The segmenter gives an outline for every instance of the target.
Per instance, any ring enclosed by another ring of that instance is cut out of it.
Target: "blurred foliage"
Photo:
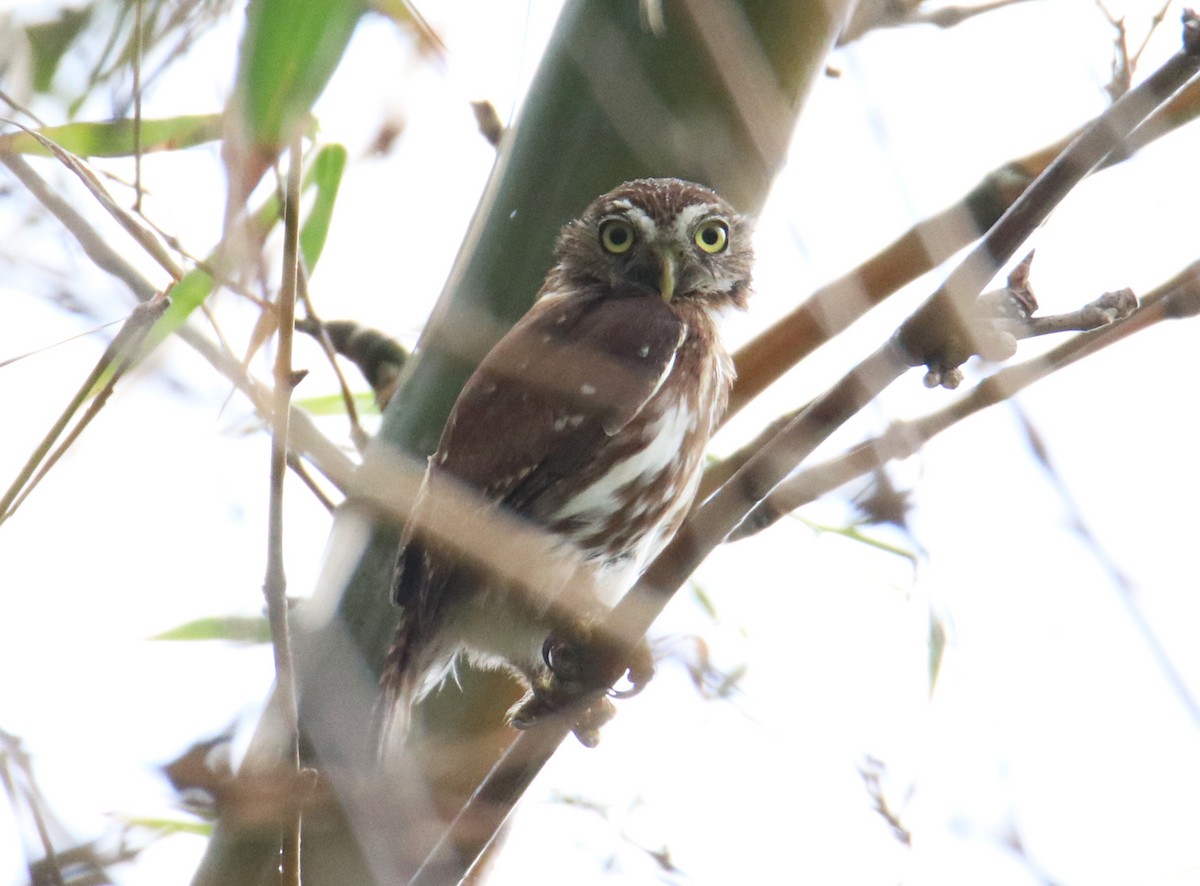
[[[140,66],[140,83],[144,90],[185,54],[199,37],[227,16],[234,7],[234,0],[94,0],[53,11],[49,17],[25,26],[25,33],[33,55],[32,87],[36,93],[45,94],[70,90],[76,94],[64,95],[66,116],[73,117],[90,97],[106,86],[113,92],[112,104],[121,117],[133,103],[130,72],[136,61]],[[61,73],[65,67],[84,71],[82,84],[66,84]]]
[[[230,181],[230,201],[235,207],[297,133],[339,63],[366,5],[358,0],[308,0],[299,6],[292,0],[251,0],[247,9],[246,25],[238,62],[233,108],[225,149]]]
[[[319,149],[308,164],[302,182],[302,193],[315,189],[317,195],[309,207],[301,228],[301,249],[306,268],[310,274],[319,262],[331,221],[346,160],[346,150],[340,145],[326,145]],[[201,263],[182,277],[170,290],[171,305],[147,337],[143,357],[174,332],[180,329],[195,310],[200,307],[214,290],[214,272],[224,281],[226,247],[222,243]],[[243,235],[259,246],[282,219],[282,208],[278,194],[272,192],[250,215],[250,222]]]
[[[122,818],[123,823],[129,827],[143,829],[151,832],[156,837],[163,837],[181,833],[207,837],[212,833],[213,826],[212,822],[160,817],[140,817],[135,816]]]
[[[265,616],[242,617],[237,615],[205,618],[191,621],[150,637],[151,640],[172,641],[221,640],[254,644],[270,642],[270,632]]]
[[[61,9],[56,19],[47,22],[30,25],[26,30],[28,41],[33,51],[34,65],[32,85],[36,92],[49,92],[62,57],[92,18],[92,6],[85,6],[78,9]]]
[[[181,116],[162,119],[124,119],[96,122],[81,122],[36,129],[37,134],[70,152],[83,157],[120,157],[149,152],[177,150],[220,139],[223,128],[223,116],[215,114]],[[29,131],[0,135],[0,153],[13,153],[52,157],[54,153]]]
[[[347,413],[346,399],[340,394],[330,394],[297,399],[293,401],[295,405],[316,416],[343,415]],[[368,392],[360,392],[353,395],[354,403],[360,414],[378,414],[378,408],[375,403],[374,395]]]

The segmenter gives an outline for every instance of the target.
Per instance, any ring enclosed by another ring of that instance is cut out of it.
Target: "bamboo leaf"
[[[86,6],[79,10],[63,9],[55,20],[31,25],[25,30],[34,55],[33,87],[36,92],[44,93],[49,91],[61,59],[71,44],[91,19],[92,7]]]
[[[235,137],[227,142],[231,197],[238,201],[248,193],[306,117],[336,68],[367,4],[361,0],[308,0],[300,6],[292,0],[251,0],[247,10],[247,23],[239,56],[234,107],[236,116]]]
[[[310,270],[319,258],[329,226],[333,207],[346,159],[346,149],[340,145],[327,145],[318,152],[304,178],[302,191],[316,186],[317,198],[306,225],[312,224],[311,255],[306,251],[305,257]],[[171,305],[147,336],[141,357],[142,359],[171,334],[179,329],[212,292],[215,283],[209,272],[196,267],[176,283],[169,293]],[[271,193],[252,214],[250,228],[255,238],[265,238],[281,218],[279,199]],[[219,248],[206,259],[206,267],[220,267],[221,261]]]
[[[311,274],[323,250],[331,222],[333,210],[347,158],[346,149],[341,145],[327,145],[318,152],[309,169],[306,183],[316,186],[316,198],[300,231],[300,244],[305,264]]]
[[[38,134],[76,155],[88,157],[117,157],[133,155],[136,151],[135,121],[130,118],[105,121],[72,123],[35,130]],[[223,116],[218,114],[188,115],[159,119],[142,119],[141,124],[141,152],[176,150],[220,139],[223,128]],[[31,132],[19,132],[0,136],[0,153],[14,153],[41,156],[53,156],[52,151]]]
[[[296,399],[293,404],[316,416],[341,415],[346,414],[346,407],[345,400],[341,394],[333,394]],[[378,414],[379,411],[372,394],[368,392],[358,392],[353,395],[354,402],[360,414]]]
[[[214,825],[210,822],[139,816],[121,818],[122,822],[128,826],[144,828],[153,831],[159,836],[167,836],[172,834],[181,833],[193,834],[206,837],[211,836]]]
[[[945,626],[941,618],[931,610],[929,628],[929,662],[930,694],[935,688],[939,677],[944,655],[947,636]]]
[[[266,618],[262,616],[246,617],[238,616],[204,618],[195,620],[150,637],[153,640],[184,641],[211,640],[223,640],[250,644],[266,643],[270,641],[270,634]]]

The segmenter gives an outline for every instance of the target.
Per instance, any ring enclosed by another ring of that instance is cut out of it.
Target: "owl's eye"
[[[602,247],[611,254],[621,254],[629,250],[634,240],[634,230],[631,224],[621,219],[611,218],[603,221],[600,226],[599,233]]]
[[[728,246],[728,225],[720,219],[711,219],[701,224],[694,236],[694,241],[701,250],[709,254],[716,254],[721,252]]]

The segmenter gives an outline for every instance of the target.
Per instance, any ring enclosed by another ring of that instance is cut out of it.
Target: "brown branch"
[[[779,486],[739,526],[728,540],[735,541],[757,534],[791,512],[852,481],[881,468],[889,462],[906,459],[921,449],[929,440],[977,412],[1007,400],[1032,384],[1161,321],[1200,315],[1200,261],[1196,262],[1146,295],[1137,311],[1126,318],[1088,334],[1076,336],[1037,358],[998,371],[955,402],[920,419],[894,423],[884,434],[858,445],[837,458],[805,469]]]
[[[278,694],[288,735],[288,757],[298,777],[300,772],[300,742],[295,673],[290,645],[283,551],[283,489],[288,447],[289,414],[293,390],[304,375],[292,369],[292,350],[299,263],[299,207],[302,152],[298,135],[292,143],[284,204],[284,233],[283,278],[278,300],[278,337],[274,376],[274,406],[272,412],[267,564],[264,586],[274,657]],[[300,855],[301,813],[298,805],[283,829],[281,856],[281,882],[287,886],[301,886]]]
[[[993,170],[961,200],[919,224],[857,268],[813,293],[804,303],[753,339],[734,355],[738,375],[725,420],[803,359],[895,292],[933,268],[974,238],[974,231],[995,222],[1019,198],[1035,176],[1056,160],[1075,135]],[[1136,127],[1119,148],[1108,154],[1101,165],[1105,169],[1125,160],[1146,145],[1200,116],[1200,78],[1189,83]],[[727,480],[773,432],[770,428],[751,443],[708,468],[696,500],[702,501]],[[1050,331],[1050,318],[1042,318],[1046,331]],[[791,419],[793,411],[779,421]]]
[[[804,302],[738,350],[734,356],[738,376],[725,421],[803,359],[903,287],[939,265],[994,224],[1037,176],[1046,169],[1079,133],[1073,132],[1053,144],[992,170],[959,201],[918,224],[860,266],[812,293]],[[1200,81],[1191,82],[1160,107],[1129,135],[1120,149],[1110,153],[1100,166],[1106,169],[1125,160],[1149,144],[1200,116]],[[706,478],[704,489],[710,491],[717,486]]]
[[[1131,131],[1200,70],[1200,18],[1190,11],[1184,13],[1183,48],[1134,89],[1124,95],[1093,122],[1045,170],[976,245],[939,288],[897,331],[895,338],[898,347],[907,354],[912,365],[925,365],[928,369],[927,380],[950,385],[955,382],[960,364],[978,351],[977,337],[969,321],[970,310],[980,291],[1070,190],[1121,144]]]

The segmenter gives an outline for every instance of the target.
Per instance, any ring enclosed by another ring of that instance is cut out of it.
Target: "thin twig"
[[[131,57],[134,122],[133,129],[134,151],[134,188],[135,194],[134,211],[140,215],[142,210],[142,107],[141,84],[141,68],[143,49],[143,0],[136,0],[135,5],[134,40]]]
[[[51,886],[66,886],[58,855],[42,812],[40,795],[33,783],[33,777],[27,756],[19,746],[19,739],[0,730],[0,741],[11,746],[11,752],[7,749],[0,750],[0,780],[9,798],[9,803],[14,815],[18,815],[22,804],[29,810],[33,825],[42,849],[43,857],[37,862],[27,856],[27,866],[32,875],[36,869]],[[8,765],[10,758],[14,759],[24,784],[19,788]]]
[[[964,319],[981,290],[1071,189],[1111,153],[1119,149],[1126,137],[1153,111],[1195,75],[1200,66],[1200,18],[1189,11],[1184,13],[1183,48],[1140,84],[1124,95],[1093,122],[1060,154],[983,237],[932,296],[896,332],[896,342],[914,366],[927,365],[929,382],[950,384],[960,364],[976,352],[975,336]]]
[[[1031,154],[996,167],[956,203],[924,220],[855,269],[821,287],[790,312],[738,350],[734,356],[738,377],[724,421],[728,419],[795,365],[904,286],[933,269],[976,238],[977,232],[991,227],[1037,175],[1079,134],[1075,132]],[[1121,150],[1111,152],[1100,166],[1107,169],[1125,160],[1155,140],[1194,119],[1200,109],[1200,81],[1193,81],[1157,110],[1126,139]],[[706,477],[700,496],[712,491],[718,485]]]
[[[1077,336],[1031,360],[998,371],[955,402],[920,419],[894,423],[885,433],[859,444],[837,458],[804,469],[777,488],[739,526],[728,540],[734,542],[758,533],[791,512],[894,461],[906,459],[923,447],[929,440],[979,411],[1007,400],[1034,383],[1163,320],[1184,318],[1200,311],[1200,260],[1146,295],[1140,308],[1126,319],[1084,335]]]
[[[334,373],[347,414],[349,423],[351,440],[359,451],[364,451],[370,438],[362,426],[353,394],[343,372],[334,347],[324,323],[316,312],[308,289],[306,273],[302,263],[300,270],[298,294],[306,310],[306,317],[313,325],[317,332],[315,337]]]
[[[287,457],[287,465],[308,489],[321,505],[332,515],[335,511],[337,506],[317,483],[311,475],[298,455],[293,452],[289,451]]]
[[[1070,516],[1070,523],[1077,536],[1108,575],[1130,618],[1166,680],[1195,725],[1200,725],[1200,704],[1177,667],[1139,602],[1135,587],[1087,524],[1078,503],[1050,458],[1047,449],[1041,444],[1034,426],[1021,410],[1016,411],[1034,457],[1040,462]]]
[[[177,282],[185,274],[152,231],[148,229],[132,214],[119,205],[112,197],[88,165],[80,158],[37,131],[11,120],[1,120],[19,128],[52,153],[56,159],[79,179],[96,200],[143,249],[146,253]]]
[[[292,369],[292,348],[299,261],[299,201],[302,152],[298,135],[291,145],[284,209],[283,280],[278,299],[278,336],[274,378],[275,384],[272,418],[267,567],[264,585],[280,701],[288,734],[288,757],[298,776],[300,772],[300,745],[295,673],[290,645],[283,551],[283,490],[288,444],[289,415],[292,391],[303,376]],[[300,858],[301,812],[297,802],[292,820],[284,825],[281,855],[281,882],[287,886],[301,886]]]
[[[0,154],[0,159],[33,195],[71,234],[94,264],[125,284],[139,301],[148,301],[156,295],[157,289],[105,241],[82,215],[47,184],[21,156]],[[337,489],[343,492],[349,488],[355,466],[342,451],[317,430],[304,411],[292,406],[290,413],[290,442],[294,451],[304,454]],[[248,398],[259,415],[265,417],[270,413],[269,401],[260,384],[247,373],[233,354],[214,343],[192,327],[186,325],[175,332],[179,337]]]
[[[139,305],[125,322],[61,414],[43,438],[0,500],[0,525],[12,515],[27,496],[101,408],[119,377],[129,365],[133,356],[156,319],[161,315],[169,302],[161,299]],[[106,382],[86,414],[77,422],[56,450],[54,446],[84,402],[93,394],[96,386],[103,378]]]

